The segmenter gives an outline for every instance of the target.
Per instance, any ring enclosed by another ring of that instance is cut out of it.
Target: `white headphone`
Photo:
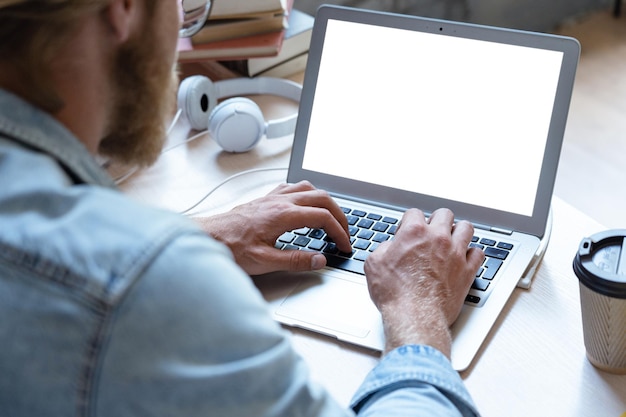
[[[197,75],[183,79],[178,91],[178,105],[194,129],[201,130],[207,129],[214,140],[225,150],[231,152],[245,152],[253,148],[264,135],[269,139],[286,136],[294,132],[297,119],[297,113],[283,118],[266,121],[258,105],[248,98],[234,96],[265,94],[279,96],[299,103],[302,89],[301,85],[290,80],[268,77],[230,79],[214,82],[204,76]],[[218,99],[234,97],[217,104]]]

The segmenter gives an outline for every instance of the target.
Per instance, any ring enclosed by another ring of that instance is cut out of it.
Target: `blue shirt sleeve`
[[[437,350],[429,346],[417,345],[409,345],[400,347],[388,353],[369,374],[353,398],[351,408],[361,416],[462,416],[466,417],[479,415],[459,375],[452,367],[448,359]]]
[[[178,415],[193,416],[353,416],[357,413],[364,416],[425,415],[437,416],[456,415],[473,415],[471,401],[458,376],[444,357],[433,349],[421,346],[407,346],[391,352],[371,372],[355,396],[353,410],[338,404],[325,389],[312,381],[305,362],[293,349],[289,336],[272,318],[262,297],[248,276],[235,265],[225,247],[199,234],[186,236],[169,245],[125,297],[113,315],[102,343],[97,382],[91,399],[93,415],[122,417],[139,415],[164,416]]]

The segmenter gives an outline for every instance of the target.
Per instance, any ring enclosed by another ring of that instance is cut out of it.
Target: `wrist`
[[[223,243],[226,243],[223,235],[225,234],[220,230],[223,228],[221,218],[220,220],[220,215],[216,215],[209,217],[191,217],[201,228],[205,233],[214,239],[219,241]]]
[[[422,303],[418,306],[413,303],[408,306],[399,305],[395,306],[386,306],[381,309],[386,340],[385,353],[398,347],[411,344],[432,346],[450,359],[451,345],[451,333],[445,315],[442,310],[432,303]]]

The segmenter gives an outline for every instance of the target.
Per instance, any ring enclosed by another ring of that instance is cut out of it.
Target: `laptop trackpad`
[[[327,333],[342,339],[342,334],[360,338],[366,338],[380,322],[380,315],[370,298],[365,281],[357,282],[351,279],[345,279],[326,270],[323,274],[309,274],[301,279],[291,294],[277,307],[275,314],[280,321],[286,324],[315,329],[320,332]]]

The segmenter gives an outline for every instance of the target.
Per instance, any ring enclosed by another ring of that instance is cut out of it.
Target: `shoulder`
[[[62,270],[64,276],[73,278],[65,281],[63,285],[73,285],[80,290],[107,303],[114,303],[134,281],[141,276],[166,248],[176,246],[190,238],[206,251],[214,251],[228,258],[230,253],[220,244],[211,239],[192,221],[179,215],[134,201],[117,190],[97,185],[72,184],[57,162],[45,155],[16,147],[0,153],[0,174],[6,182],[0,190],[0,246],[11,249],[15,256],[14,263],[33,268],[33,274],[53,282]],[[47,266],[35,268],[36,264]]]

